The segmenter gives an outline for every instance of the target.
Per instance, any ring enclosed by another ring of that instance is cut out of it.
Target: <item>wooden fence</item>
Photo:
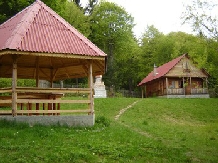
[[[43,88],[17,87],[16,90],[16,96],[13,96],[12,88],[0,88],[0,115],[9,115],[13,114],[14,115],[59,115],[62,113],[87,113],[91,114],[94,112],[93,91],[91,88]],[[80,109],[68,109],[62,110],[61,108],[61,104],[87,104],[87,107]],[[86,98],[70,100],[63,98],[67,93],[73,94],[71,93],[78,94],[86,94]],[[15,102],[17,106],[15,110],[11,109],[12,110],[8,110],[8,107],[12,107],[13,100]],[[12,98],[16,97],[16,99]]]

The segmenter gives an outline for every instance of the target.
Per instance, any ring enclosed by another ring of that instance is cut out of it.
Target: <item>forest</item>
[[[139,39],[134,35],[133,30],[135,25],[134,18],[123,7],[111,2],[95,0],[89,0],[89,2],[86,6],[82,6],[79,0],[41,0],[50,7],[79,31],[107,54],[107,70],[103,77],[106,87],[112,87],[116,89],[123,89],[131,91],[139,90],[137,85],[153,68],[153,64],[159,66],[187,52],[191,58],[199,68],[203,68],[210,74],[209,85],[210,88],[218,88],[218,73],[217,69],[218,61],[218,35],[217,20],[216,18],[199,11],[206,11],[216,5],[202,0],[196,0],[191,4],[186,6],[186,10],[182,14],[181,18],[184,24],[188,23],[192,26],[194,34],[189,34],[182,32],[171,32],[167,34],[164,34],[152,25],[145,27],[145,30]],[[0,24],[1,24],[35,1],[33,0],[0,0]],[[85,79],[70,79],[63,82],[72,84],[77,83],[85,83]],[[1,79],[0,88],[8,84],[7,80]],[[20,84],[32,85],[32,81],[26,81]]]

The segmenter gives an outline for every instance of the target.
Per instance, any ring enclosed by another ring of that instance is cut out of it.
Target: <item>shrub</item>
[[[109,120],[103,116],[100,116],[96,118],[95,122],[96,124],[101,126],[104,127],[109,127],[110,125],[110,120]]]

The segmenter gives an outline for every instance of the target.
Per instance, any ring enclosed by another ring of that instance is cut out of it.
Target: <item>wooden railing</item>
[[[192,88],[191,90],[191,94],[208,94],[208,88]]]
[[[17,105],[17,110],[15,111],[15,115],[59,115],[62,113],[92,113],[93,111],[89,105],[93,105],[93,92],[94,91],[89,88],[48,88],[50,89],[41,88],[17,87],[16,89],[17,97],[16,101]],[[11,115],[12,113],[12,109],[10,110],[9,111],[7,107],[12,107],[12,88],[0,88],[0,106],[4,108],[0,108],[0,115]],[[72,109],[62,110],[60,107],[61,104],[87,104],[85,108],[81,109]],[[83,94],[87,95],[86,98],[78,99],[71,100],[62,98],[65,94],[69,94],[67,93],[79,94]]]
[[[164,92],[165,96],[166,94],[171,95],[184,95],[185,93],[184,92],[184,88],[170,88],[172,89],[167,89],[167,93],[165,88]],[[208,94],[208,89],[206,88],[192,88],[191,91],[192,96],[193,95],[202,94]]]
[[[183,95],[184,93],[184,89],[182,88],[169,88],[171,89],[167,89],[167,94],[170,95]]]

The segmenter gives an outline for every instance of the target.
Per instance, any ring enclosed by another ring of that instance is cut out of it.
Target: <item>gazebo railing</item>
[[[15,110],[13,114],[16,115],[60,115],[61,113],[65,114],[66,113],[93,113],[92,107],[89,106],[93,105],[93,90],[90,89],[92,88],[52,88],[46,89],[48,88],[22,87],[17,87],[16,90],[17,95],[17,99],[15,99],[17,105],[17,109]],[[0,108],[0,115],[5,115],[5,114],[9,115],[12,114],[12,109],[8,111],[8,107],[12,107],[12,88],[1,88],[0,90],[0,94],[2,94],[0,97],[0,106],[4,108]],[[67,109],[63,110],[60,106],[62,104],[86,104],[88,105],[84,108],[80,109]],[[82,98],[83,99],[66,99],[65,100],[64,95],[69,93],[78,94],[86,94],[88,95],[86,99]]]

